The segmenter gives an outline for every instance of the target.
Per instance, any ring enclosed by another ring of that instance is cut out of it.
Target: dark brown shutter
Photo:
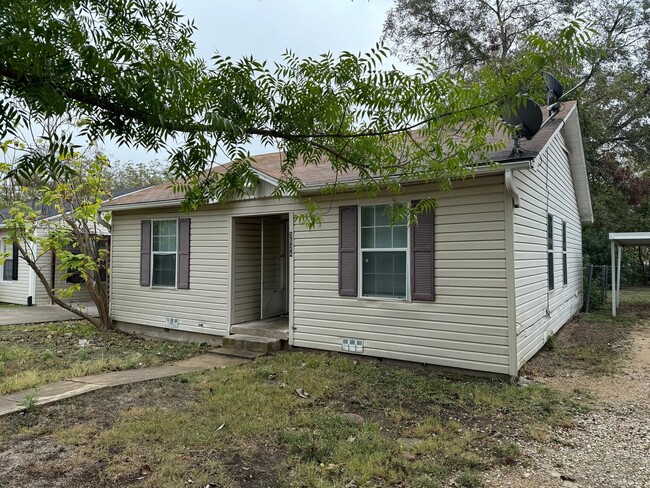
[[[434,301],[434,210],[419,214],[417,224],[411,227],[411,280],[412,300],[423,301]],[[414,201],[413,206],[418,202]]]
[[[141,220],[141,232],[140,255],[140,286],[150,286],[151,266],[151,220]]]
[[[19,257],[18,246],[14,244],[12,247],[13,248],[12,261],[12,280],[17,281],[18,279],[18,259]]]
[[[189,278],[190,280],[190,219],[184,218],[186,219],[179,219],[178,264],[178,274],[177,287],[180,289],[189,289],[190,285]]]
[[[358,250],[357,239],[357,206],[344,206],[339,208],[339,296],[357,296],[358,264],[357,256]]]

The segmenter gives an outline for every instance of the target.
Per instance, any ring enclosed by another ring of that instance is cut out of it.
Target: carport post
[[[618,252],[617,275],[617,287],[616,302],[617,308],[620,307],[620,300],[621,278],[621,270],[622,252],[623,246],[619,245],[618,248]]]
[[[615,268],[616,263],[615,252],[615,241],[611,240],[611,258],[612,290],[612,317],[616,317],[616,310],[615,287],[615,279],[616,273],[615,275],[616,266]]]

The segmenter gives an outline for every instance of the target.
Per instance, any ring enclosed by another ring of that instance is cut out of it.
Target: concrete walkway
[[[26,408],[22,404],[27,396],[33,395],[38,406],[77,396],[88,392],[105,388],[174,376],[185,373],[201,371],[246,363],[250,359],[227,356],[216,353],[209,353],[171,364],[145,368],[105,373],[96,375],[75,378],[50,384],[37,389],[33,389],[0,396],[0,416],[6,415],[23,410]]]
[[[79,316],[60,307],[55,305],[42,305],[44,306],[20,307],[14,307],[0,308],[0,326],[5,325],[31,324],[69,320],[80,320]],[[97,311],[94,305],[86,307],[91,315],[97,315]]]

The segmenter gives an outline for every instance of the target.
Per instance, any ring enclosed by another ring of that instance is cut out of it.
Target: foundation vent
[[[179,322],[178,318],[174,317],[166,317],[166,323],[165,327],[168,328],[172,328],[177,329],[179,326]]]
[[[362,353],[364,349],[363,340],[358,339],[344,338],[342,341],[342,350],[344,351]]]

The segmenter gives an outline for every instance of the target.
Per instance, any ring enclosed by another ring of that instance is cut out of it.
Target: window
[[[547,216],[547,263],[548,285],[549,290],[554,290],[554,265],[553,242],[553,217],[550,213]]]
[[[391,226],[391,216],[387,213],[388,205],[361,206],[361,247],[361,294],[365,297],[389,297],[403,299],[407,299],[407,275],[408,229],[406,221],[401,222],[396,225]]]
[[[190,250],[191,220],[187,218],[152,221],[143,219],[140,224],[140,286],[146,286],[173,287],[180,290],[190,288]]]
[[[73,283],[78,284],[85,283],[85,280],[80,270],[69,268],[68,271],[68,275],[66,279],[66,283]],[[106,259],[102,259],[99,263],[99,280],[104,283],[107,279],[107,272]],[[104,237],[99,237],[96,241],[96,249],[99,256],[101,250],[106,250],[108,247],[108,238]],[[65,249],[68,251],[74,253],[76,252],[76,245],[71,244]]]
[[[152,286],[172,287],[176,286],[177,255],[178,245],[178,225],[177,220],[156,220],[152,222],[152,273],[151,282]]]
[[[562,256],[563,278],[563,285],[568,285],[568,278],[567,255],[567,243],[566,222],[562,220]]]
[[[408,227],[404,221],[391,227],[389,216],[385,213],[387,205],[359,207],[355,205],[339,206],[339,257],[338,261],[339,295],[343,297],[356,297],[360,296],[408,299],[415,301],[430,302],[435,301],[435,245],[434,238],[435,216],[433,208],[419,214],[415,225]],[[146,232],[148,221],[142,221],[142,232]],[[141,256],[146,256],[148,251],[141,248]],[[141,284],[145,283],[145,275],[141,274]],[[411,206],[417,206],[420,201],[412,201]],[[181,229],[181,242],[183,242],[183,233]],[[149,261],[140,260],[145,264]]]
[[[0,265],[1,271],[1,277],[2,281],[13,281],[17,280],[17,247],[16,249],[12,243],[7,245],[4,241],[0,241],[0,254],[9,253],[9,254],[2,265]]]

